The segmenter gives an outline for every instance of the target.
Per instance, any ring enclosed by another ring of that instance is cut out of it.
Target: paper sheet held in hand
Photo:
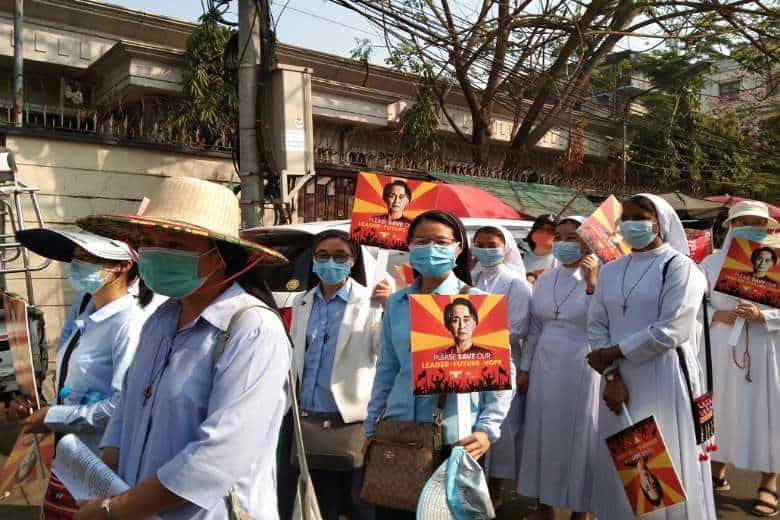
[[[76,500],[83,500],[115,496],[129,489],[128,485],[107,466],[101,459],[73,434],[67,434],[59,441],[56,447],[56,454],[52,468],[52,472],[57,476]]]

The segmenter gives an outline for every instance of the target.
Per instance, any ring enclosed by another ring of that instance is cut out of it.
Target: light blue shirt
[[[89,294],[85,293],[78,293],[67,314],[62,327],[58,341],[57,350],[58,354],[70,338],[75,329],[75,321],[79,314],[79,310],[84,299]]]
[[[211,303],[194,321],[179,329],[180,302],[172,299],[161,305],[143,327],[135,360],[126,375],[121,401],[109,424],[101,445],[120,448],[118,475],[133,487],[155,475],[168,490],[189,503],[159,515],[162,519],[227,519],[228,515],[225,498],[231,489],[235,491],[242,506],[255,520],[274,520],[278,519],[275,460],[278,435],[286,400],[286,380],[290,364],[291,348],[281,320],[270,310],[254,308],[244,313],[232,328],[223,353],[215,364],[214,353],[220,330],[226,330],[232,316],[242,309],[261,302],[234,283]]]
[[[351,282],[349,279],[327,302],[323,297],[320,284],[315,289],[312,308],[307,327],[307,342],[305,354],[303,376],[301,384],[301,409],[308,411],[330,413],[338,413],[338,408],[331,390],[331,377],[334,363],[339,331],[351,290]]]
[[[419,278],[414,284],[391,295],[385,307],[380,336],[381,350],[364,428],[366,436],[373,435],[375,423],[380,416],[387,419],[421,422],[432,422],[437,403],[437,396],[413,396],[411,374],[409,294],[419,294],[420,284]],[[471,393],[472,430],[486,433],[491,443],[499,438],[501,425],[511,406],[512,391]],[[443,413],[443,436],[445,444],[453,444],[458,441],[457,401],[454,395],[448,395]],[[458,294],[465,285],[451,272],[449,277],[432,292],[435,294]],[[477,289],[470,289],[469,294],[485,294]]]
[[[143,314],[134,297],[128,294],[96,310],[94,301],[90,301],[83,312],[72,320],[72,331],[68,338],[61,341],[57,351],[56,384],[58,389],[63,370],[62,361],[67,347],[76,330],[81,333],[69,359],[67,374],[64,385],[69,391],[59,405],[50,406],[44,422],[53,432],[74,433],[91,448],[96,451],[104,430],[116,408],[125,372],[131,363],[135,353],[143,320]],[[82,404],[88,393],[95,396],[89,404]],[[77,311],[83,299],[79,298],[73,308]]]

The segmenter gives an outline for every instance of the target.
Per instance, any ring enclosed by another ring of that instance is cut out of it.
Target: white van
[[[243,231],[242,236],[277,250],[286,256],[290,263],[284,266],[260,267],[260,272],[267,271],[263,277],[268,283],[279,309],[289,308],[296,294],[306,291],[316,284],[316,277],[312,273],[311,242],[313,236],[327,229],[337,229],[349,232],[350,220],[336,220],[257,228]],[[486,226],[503,226],[511,232],[521,249],[525,249],[525,238],[530,230],[533,222],[529,221],[480,218],[461,218],[471,241],[477,229]],[[357,281],[366,285],[366,277],[372,280],[378,251],[377,247],[363,246],[363,265],[358,267]],[[387,270],[391,273],[394,267],[407,261],[408,253],[401,251],[390,251]]]

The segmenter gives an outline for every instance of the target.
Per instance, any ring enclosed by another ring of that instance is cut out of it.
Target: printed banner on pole
[[[31,348],[27,304],[23,299],[3,293],[6,329],[16,378],[21,393],[26,397],[34,402],[36,410],[40,407]]]
[[[362,245],[369,245],[387,249],[407,250],[407,232],[412,220],[419,214],[436,207],[437,188],[439,183],[419,181],[371,173],[359,172],[351,223],[351,237]]]
[[[510,350],[506,298],[502,295],[410,295],[412,373],[414,395],[426,395],[444,393],[462,393],[511,389]]]
[[[734,239],[725,258],[715,286],[716,291],[764,305],[780,308],[780,265],[778,261],[780,257],[780,247],[774,247],[757,242],[740,239]]]
[[[622,205],[614,195],[610,195],[588,219],[576,231],[603,263],[607,263],[630,253],[630,247],[620,236],[617,224],[622,212]]]
[[[650,416],[611,436],[606,439],[607,446],[629,502],[636,516],[640,516],[672,506],[685,501],[686,496],[654,417]]]

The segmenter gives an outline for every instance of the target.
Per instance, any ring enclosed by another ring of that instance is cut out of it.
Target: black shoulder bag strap
[[[712,401],[712,368],[707,300],[706,292],[703,299],[703,311],[705,351],[707,378],[707,392],[697,398],[694,395],[689,371],[684,352],[680,346],[676,347],[679,362],[685,381],[691,404],[695,435],[697,444],[703,444],[714,436],[715,428]],[[674,256],[666,262],[663,269],[662,282],[662,291],[665,284],[669,265],[678,256]]]
[[[60,394],[63,387],[64,387],[68,372],[70,359],[72,354],[79,342],[81,335],[81,330],[77,328],[71,335],[71,337],[64,351],[61,363],[61,367],[56,392],[55,400],[56,404],[62,404]],[[89,293],[85,293],[79,306],[78,316],[82,314],[91,300],[91,296]]]

